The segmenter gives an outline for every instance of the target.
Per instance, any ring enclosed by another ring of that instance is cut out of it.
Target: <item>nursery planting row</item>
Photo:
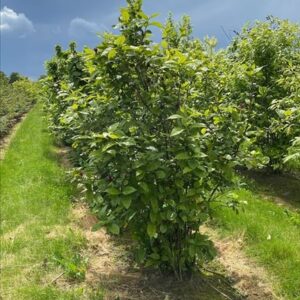
[[[243,29],[233,40],[227,49],[216,51],[216,41],[213,37],[201,41],[192,37],[192,29],[189,18],[184,16],[178,24],[170,16],[164,25],[154,20],[156,15],[148,16],[142,11],[142,0],[128,0],[128,6],[121,9],[119,23],[115,27],[117,33],[104,33],[100,43],[95,49],[87,48],[77,52],[75,42],[66,50],[56,46],[56,54],[47,64],[48,76],[43,81],[45,92],[45,105],[53,133],[62,141],[73,148],[74,177],[100,221],[97,227],[106,226],[111,233],[117,235],[128,231],[136,242],[135,252],[137,261],[147,266],[156,266],[165,271],[172,271],[180,278],[214,256],[215,252],[212,242],[204,235],[199,233],[199,227],[212,215],[212,203],[222,200],[221,204],[237,210],[239,201],[234,196],[220,199],[219,195],[229,186],[235,183],[235,168],[260,168],[267,167],[275,171],[296,166],[299,159],[298,138],[300,134],[300,25],[270,17],[264,22],[258,22]],[[161,31],[161,42],[153,42],[150,31],[157,26]]]

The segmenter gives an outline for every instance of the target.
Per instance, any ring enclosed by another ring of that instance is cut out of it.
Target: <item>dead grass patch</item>
[[[222,239],[214,229],[206,226],[201,226],[201,232],[207,234],[214,243],[218,251],[217,261],[224,267],[226,274],[234,280],[234,287],[240,291],[250,300],[265,300],[280,299],[275,293],[269,276],[264,269],[248,257],[247,257],[243,251],[244,241],[243,235],[236,238],[226,238]]]
[[[105,292],[105,299],[109,300],[122,299],[157,300],[161,299],[166,300],[190,300],[199,299],[203,300],[222,299],[243,299],[243,297],[233,288],[228,284],[228,280],[218,275],[196,274],[190,279],[182,281],[177,281],[173,276],[162,274],[158,271],[152,270],[145,270],[136,266],[131,255],[131,241],[119,237],[116,239],[106,233],[104,229],[96,231],[92,231],[93,226],[97,223],[97,218],[91,214],[89,208],[85,205],[80,203],[76,203],[72,211],[72,218],[74,221],[74,226],[78,226],[87,241],[87,247],[84,251],[84,256],[88,257],[88,266],[85,281],[76,285],[79,287],[95,290],[103,288]],[[64,289],[70,289],[73,283],[68,282],[63,276],[57,280],[56,285]]]

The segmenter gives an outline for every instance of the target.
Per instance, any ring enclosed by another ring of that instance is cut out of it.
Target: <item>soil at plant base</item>
[[[0,139],[0,160],[3,160],[5,156],[6,151],[8,148],[12,140],[20,126],[22,122],[26,117],[27,114],[26,114],[21,117],[16,119],[15,123],[11,128],[9,132],[10,133],[6,135]]]
[[[270,276],[262,267],[258,265],[248,257],[247,257],[243,251],[244,240],[242,236],[236,239],[228,238],[222,239],[216,231],[210,227],[206,226],[201,226],[201,232],[209,236],[213,242],[218,251],[217,262],[222,266],[225,273],[228,276],[235,282],[233,286],[243,294],[248,300],[265,300],[280,299],[275,293],[271,283]]]
[[[264,270],[256,265],[246,257],[242,250],[242,241],[222,240],[213,229],[207,227],[203,229],[213,240],[219,252],[215,268],[211,271],[198,274],[187,280],[179,281],[172,276],[149,270],[144,270],[135,264],[132,253],[133,240],[119,237],[114,238],[103,229],[92,231],[93,226],[99,221],[91,212],[87,205],[82,202],[76,202],[69,217],[73,220],[73,229],[81,231],[87,241],[87,247],[84,251],[83,255],[88,258],[88,267],[84,282],[77,284],[79,287],[98,290],[101,286],[105,292],[105,300],[123,299],[156,300],[160,299],[165,300],[209,300],[228,299],[235,300],[239,299],[262,300],[277,299],[268,280]],[[62,276],[54,283],[64,289],[74,287],[75,282],[69,282]],[[67,157],[67,149],[60,149],[59,154],[61,164],[66,168],[70,167]],[[217,272],[221,267],[225,271],[223,276]],[[49,236],[54,233],[49,232]]]
[[[79,203],[74,206],[72,214],[75,225],[79,227],[87,241],[88,247],[83,254],[88,257],[89,265],[87,271],[85,280],[81,285],[82,287],[95,288],[103,287],[106,300],[127,299],[154,300],[158,299],[167,300],[194,300],[199,299],[203,300],[224,299],[245,299],[236,289],[230,286],[229,279],[220,275],[210,274],[194,275],[191,279],[180,281],[176,280],[173,276],[163,275],[157,271],[144,270],[135,265],[132,255],[132,240],[118,237],[114,238],[106,233],[104,229],[96,231],[92,231],[93,226],[97,223],[97,218],[91,214],[89,208],[85,205]],[[68,285],[73,284],[61,277],[56,283],[63,288],[68,288]]]
[[[274,292],[270,279],[265,270],[247,257],[242,250],[243,244],[243,238],[235,239],[221,239],[217,232],[209,227],[203,227],[201,231],[211,237],[218,251],[218,256],[215,262],[208,266],[209,270],[200,275],[195,275],[189,280],[178,281],[172,276],[163,275],[156,271],[148,271],[141,269],[135,264],[131,253],[132,243],[131,239],[114,238],[106,233],[104,229],[92,231],[93,226],[98,222],[96,217],[92,215],[88,207],[81,203],[77,203],[72,212],[75,225],[79,227],[88,241],[88,247],[83,254],[89,258],[89,265],[83,285],[95,289],[101,285],[106,292],[105,300],[125,299],[182,300],[189,299],[193,300],[200,299],[206,300],[221,299],[234,299],[263,300],[280,299]],[[59,284],[66,288],[70,284],[61,278]],[[219,274],[221,268],[225,275]]]

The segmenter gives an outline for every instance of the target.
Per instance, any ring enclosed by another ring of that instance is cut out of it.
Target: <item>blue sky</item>
[[[54,46],[58,43],[66,47],[71,40],[75,40],[81,48],[84,45],[95,46],[99,41],[96,33],[111,29],[111,25],[116,24],[119,12],[119,8],[125,5],[125,0],[1,0],[1,70],[8,74],[15,71],[35,79],[44,72],[44,62],[52,56]],[[228,43],[228,36],[233,36],[233,30],[239,30],[247,21],[262,20],[267,16],[273,15],[300,23],[300,0],[144,0],[144,8],[147,13],[160,12],[159,21],[164,21],[170,11],[176,19],[185,14],[191,16],[195,37],[202,38],[207,35],[218,37],[219,47],[225,47]]]

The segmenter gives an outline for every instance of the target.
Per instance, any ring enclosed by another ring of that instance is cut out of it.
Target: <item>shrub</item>
[[[235,74],[230,71],[230,63],[224,52],[214,53],[215,39],[207,39],[204,44],[191,38],[191,26],[186,16],[178,26],[169,18],[165,26],[148,17],[142,10],[140,0],[130,0],[127,7],[122,9],[117,27],[121,33],[117,35],[104,33],[103,42],[93,50],[87,48],[81,53],[77,53],[73,46],[66,52],[57,47],[57,54],[48,64],[48,79],[44,82],[49,96],[46,105],[50,115],[51,127],[66,143],[71,143],[76,155],[77,168],[74,172],[75,177],[92,197],[92,204],[101,221],[99,225],[105,225],[113,235],[128,230],[138,242],[137,258],[148,266],[158,266],[163,270],[171,270],[180,278],[185,271],[191,271],[195,266],[214,256],[213,244],[203,235],[199,233],[199,226],[204,223],[211,214],[211,203],[216,200],[218,193],[233,182],[234,167],[243,163],[259,165],[260,152],[250,149],[253,141],[245,135],[248,128],[246,118],[240,111],[240,102],[232,100],[230,88]],[[153,26],[163,29],[163,38],[159,44],[151,42],[151,30]]]
[[[283,158],[285,157],[293,139],[299,135],[300,127],[300,80],[300,28],[298,24],[293,24],[286,20],[280,20],[276,18],[268,17],[266,22],[257,22],[252,26],[247,26],[236,36],[229,49],[229,54],[234,65],[237,66],[237,77],[248,77],[248,81],[240,85],[240,80],[236,80],[236,99],[243,99],[248,110],[247,116],[251,127],[250,131],[257,137],[257,144],[262,150],[264,154],[269,157],[269,166],[276,170],[283,168]],[[251,67],[255,68],[255,74],[248,73]]]

